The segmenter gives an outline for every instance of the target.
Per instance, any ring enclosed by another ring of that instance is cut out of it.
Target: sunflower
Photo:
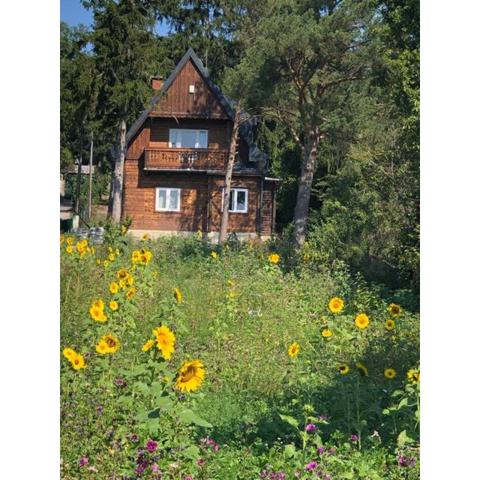
[[[175,350],[175,336],[173,332],[166,326],[161,326],[153,330],[153,334],[155,335],[157,343],[157,348],[161,351],[162,355],[165,360],[169,360]]]
[[[360,313],[355,319],[355,325],[360,329],[364,329],[368,326],[369,322],[369,318],[368,317],[365,313]]]
[[[296,342],[295,342],[291,344],[288,349],[288,354],[291,358],[295,358],[298,354],[300,350],[300,347],[298,343]]]
[[[355,365],[359,372],[362,376],[368,376],[368,370],[366,366],[359,362]]]
[[[111,334],[106,335],[102,336],[96,347],[96,352],[103,354],[115,353],[120,347],[120,340]]]
[[[94,302],[90,308],[89,312],[93,320],[100,322],[106,322],[107,318],[104,312],[104,305],[102,300],[98,300]]]
[[[174,297],[178,304],[179,303],[182,301],[183,296],[181,292],[178,288],[175,288],[174,291]]]
[[[85,252],[88,246],[88,241],[84,239],[78,242],[77,241],[76,248],[78,253],[81,254]]]
[[[134,280],[133,276],[129,274],[127,278],[126,279],[126,283],[128,286],[132,286],[134,284]]]
[[[142,236],[142,240],[147,241],[151,238],[150,237],[148,233],[146,233]]]
[[[333,313],[338,313],[342,311],[344,307],[344,303],[343,300],[337,297],[333,297],[329,302],[328,306],[329,310]]]
[[[67,245],[67,248],[66,246],[65,250],[67,254],[72,254],[73,252],[73,246],[71,245]]]
[[[402,311],[401,307],[398,305],[393,303],[389,305],[387,309],[390,314],[395,317],[400,315]]]
[[[184,392],[191,392],[196,390],[200,387],[204,380],[205,372],[203,364],[198,360],[192,360],[194,361],[184,362],[178,373],[176,381],[176,388]]]
[[[134,250],[132,253],[131,259],[133,263],[136,263],[140,261],[141,255],[141,254],[139,250]]]
[[[280,260],[280,256],[278,254],[274,253],[268,256],[268,261],[273,264],[278,264]]]
[[[68,246],[72,246],[74,242],[74,238],[72,237],[67,237],[66,240],[66,242]]]
[[[387,368],[386,370],[385,368],[384,374],[385,378],[390,379],[396,378],[395,377],[396,375],[396,371],[392,368]]]
[[[112,311],[117,311],[119,307],[119,305],[117,301],[113,300],[109,302],[109,306]]]
[[[217,259],[218,257],[218,253],[214,251],[211,252],[211,256],[213,259]]]
[[[131,287],[125,294],[128,299],[132,299],[135,295],[136,293],[136,289],[135,287]]]
[[[385,328],[390,331],[394,329],[395,327],[395,321],[391,319],[387,319],[385,323]]]
[[[410,369],[407,373],[407,379],[413,384],[418,384],[420,381],[420,371],[417,369]]]
[[[108,350],[108,345],[104,340],[100,340],[96,346],[96,349],[97,353],[102,354],[106,354]]]
[[[60,245],[62,245],[64,243],[65,239],[65,238],[64,234],[61,234],[60,237]]]
[[[150,339],[143,345],[142,350],[143,352],[147,352],[148,351],[154,346],[155,342],[154,340]]]
[[[126,279],[129,275],[129,271],[123,268],[119,270],[118,270],[116,274],[116,275],[119,280]]]
[[[108,260],[104,260],[103,265],[106,269],[109,265],[110,263]]]
[[[340,364],[338,368],[339,372],[342,375],[347,375],[350,369],[348,365],[346,364]]]
[[[63,354],[65,358],[66,358],[70,361],[78,354],[72,348],[68,348],[68,347],[63,350]]]
[[[110,253],[108,256],[108,260],[112,262],[115,261],[115,257],[116,258],[114,253]]]
[[[332,331],[328,329],[323,329],[321,333],[322,337],[327,338],[331,337],[333,334],[333,332]]]
[[[72,366],[75,370],[78,370],[86,368],[86,364],[84,358],[81,354],[75,353],[75,354],[70,361]]]
[[[109,286],[109,289],[112,294],[114,294],[118,293],[119,289],[119,286],[117,282],[111,282]]]

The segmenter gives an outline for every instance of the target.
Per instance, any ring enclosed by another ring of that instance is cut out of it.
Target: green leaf
[[[295,456],[296,452],[295,445],[291,444],[289,444],[285,446],[284,450],[284,454],[287,459],[289,459]]]
[[[197,415],[191,410],[189,409],[185,409],[178,414],[179,419],[183,422],[189,424],[193,423],[200,426],[207,428],[213,428],[213,426],[208,422]]]
[[[150,388],[145,383],[141,382],[137,382],[134,384],[134,388],[139,392],[144,395],[149,395],[150,393]]]
[[[194,445],[192,445],[182,451],[183,456],[190,459],[194,460],[198,459],[200,455],[200,451],[198,447]]]
[[[404,430],[398,435],[397,439],[397,443],[398,447],[402,448],[404,446],[409,443],[412,443],[414,440],[407,436],[406,430]]]
[[[298,430],[299,422],[294,418],[290,416],[286,415],[279,414],[279,417],[284,421],[292,426]]]

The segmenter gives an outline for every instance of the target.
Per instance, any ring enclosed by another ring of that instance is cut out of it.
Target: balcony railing
[[[145,148],[145,161],[144,165],[146,170],[178,169],[199,170],[225,170],[228,156],[228,151],[206,149],[151,148]]]

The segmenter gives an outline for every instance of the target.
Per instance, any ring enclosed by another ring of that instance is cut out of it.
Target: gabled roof
[[[190,47],[162,86],[158,93],[151,100],[148,107],[144,110],[136,121],[132,125],[128,131],[126,137],[126,143],[128,145],[145,121],[157,103],[167,91],[188,61],[191,60],[197,68],[205,82],[215,95],[227,114],[231,121],[234,121],[235,110],[235,106],[234,102],[224,95],[220,88],[215,85],[208,76],[208,72],[205,68],[201,60],[196,54],[192,48]],[[249,147],[249,153],[250,161],[267,161],[267,155],[259,150],[253,139],[253,128],[255,123],[254,119],[249,118],[247,113],[243,112],[249,119],[241,124],[240,129],[240,135],[245,140]]]

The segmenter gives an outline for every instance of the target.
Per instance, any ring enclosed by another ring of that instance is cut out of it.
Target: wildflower
[[[351,441],[353,442],[357,442],[359,439],[358,435],[354,434],[352,434],[350,438]]]
[[[84,358],[81,354],[76,353],[74,357],[72,357],[71,361],[70,359],[72,367],[76,370],[78,370],[86,368],[86,364]]]
[[[100,415],[103,413],[103,407],[102,405],[98,405],[96,408],[96,412],[99,416]]]
[[[205,460],[201,458],[197,460],[197,465],[201,467],[202,466],[205,464]]]
[[[391,319],[387,319],[385,323],[385,328],[390,331],[394,329],[395,325],[395,321]]]
[[[288,354],[291,358],[295,358],[298,354],[300,350],[300,347],[298,343],[296,342],[295,342],[291,344],[288,349]]]
[[[411,467],[415,466],[416,462],[416,459],[412,457],[410,458],[408,458],[402,455],[399,455],[397,459],[398,465],[405,468],[407,467]]]
[[[122,378],[117,378],[114,380],[114,384],[119,387],[125,387],[127,386],[127,382]]]
[[[119,306],[117,301],[113,300],[109,302],[109,306],[112,311],[114,311],[118,310]]]
[[[305,426],[305,430],[306,432],[310,432],[316,430],[316,428],[317,428],[315,424],[310,423]]]
[[[154,340],[150,339],[143,345],[142,350],[143,352],[147,352],[154,346],[155,342]]]
[[[133,443],[137,443],[139,440],[139,438],[137,434],[133,433],[129,436],[130,441],[135,442]]]
[[[205,373],[204,367],[202,363],[198,360],[194,360],[192,361],[184,362],[182,366],[179,371],[176,382],[176,387],[183,392],[187,391],[188,392],[194,391],[198,389],[204,381]]]
[[[100,322],[104,322],[108,320],[104,312],[104,303],[101,299],[94,301],[90,308],[89,312],[93,320]]]
[[[328,452],[330,456],[331,455],[335,455],[336,453],[336,449],[337,448],[333,447],[331,448],[330,448]]]
[[[136,263],[140,261],[141,254],[139,250],[134,250],[132,253],[131,259],[133,263]]]
[[[149,235],[150,234],[146,233],[142,236],[142,240],[147,241],[150,239]]]
[[[339,369],[340,374],[344,375],[348,374],[349,370],[350,370],[348,365],[346,364],[342,364],[338,367]]]
[[[120,347],[120,341],[116,337],[111,334],[103,335],[96,347],[96,351],[101,354],[106,354],[115,353]]]
[[[129,272],[125,269],[123,268],[118,271],[117,271],[116,275],[119,280],[125,279],[129,276]]]
[[[307,471],[311,471],[315,469],[317,466],[317,462],[313,461],[311,462],[310,462],[305,466],[305,470]]]
[[[66,347],[63,351],[63,355],[70,361],[75,357],[76,353],[73,349]]]
[[[146,449],[151,453],[152,453],[156,450],[158,445],[157,442],[153,441],[154,440],[149,439],[146,444]]]
[[[390,379],[396,378],[395,377],[396,375],[396,371],[392,368],[387,368],[386,370],[385,368],[384,374],[385,378]]]
[[[153,330],[153,334],[156,338],[157,344],[157,348],[161,351],[162,355],[165,360],[170,360],[171,357],[175,350],[175,336],[173,332],[166,326],[161,326]]]
[[[110,253],[108,256],[108,260],[112,262],[115,261],[115,255],[114,253]]]
[[[217,259],[218,257],[218,253],[214,251],[211,252],[211,256],[213,259]]]
[[[273,264],[278,264],[280,260],[280,256],[278,254],[274,253],[268,256],[268,261]]]
[[[407,377],[409,381],[413,384],[418,384],[420,381],[420,371],[417,369],[410,369],[407,373]]]
[[[182,300],[183,296],[181,292],[178,288],[175,288],[174,291],[174,297],[177,303],[180,303]]]
[[[360,313],[355,319],[355,325],[360,329],[364,329],[368,326],[369,322],[369,320],[368,316],[364,313]]]
[[[337,297],[333,297],[329,302],[328,306],[329,310],[333,313],[338,313],[342,311],[344,307],[344,303],[343,300]]]
[[[73,247],[71,245],[67,245],[67,248],[66,246],[65,250],[67,254],[72,254],[73,252]]]
[[[317,449],[317,453],[320,455],[324,453],[325,452],[325,448],[323,447],[318,447]]]
[[[332,331],[328,329],[323,329],[321,333],[322,337],[327,338],[331,337],[333,334],[333,332]]]
[[[62,245],[64,243],[65,239],[65,235],[63,234],[61,234],[60,237],[60,245]]]
[[[86,456],[82,456],[79,461],[79,466],[82,467],[83,467],[89,463],[89,458]]]
[[[114,294],[118,293],[119,289],[119,286],[117,282],[111,282],[109,286],[109,289],[112,294]]]
[[[401,307],[399,305],[392,303],[387,308],[388,312],[393,316],[396,317],[400,315],[402,311]]]
[[[368,377],[368,370],[366,366],[359,362],[355,365],[361,375],[366,377],[367,375]]]
[[[160,473],[160,469],[158,464],[156,463],[154,463],[151,467],[152,473]]]
[[[106,259],[103,263],[103,265],[106,269],[108,267],[110,262],[107,260]]]
[[[131,287],[125,294],[125,295],[129,300],[133,298],[134,297],[136,293],[136,289],[135,287]]]

